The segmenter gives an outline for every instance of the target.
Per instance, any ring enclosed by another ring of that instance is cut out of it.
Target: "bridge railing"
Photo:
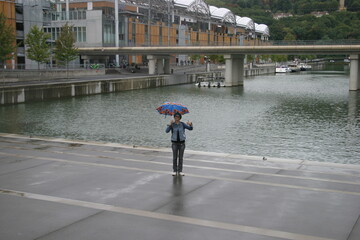
[[[153,44],[145,43],[134,43],[130,42],[126,44],[120,44],[119,48],[120,47],[175,47],[182,46],[180,47],[187,46],[273,46],[291,46],[320,45],[360,45],[360,40],[304,40],[284,41],[286,40],[278,41],[259,41],[253,42],[248,41],[238,42],[215,42],[199,41],[195,41],[189,42],[185,44],[169,44],[165,42],[161,43],[151,43]],[[79,44],[77,42],[76,46],[81,48],[82,47],[113,47],[115,46],[107,45],[105,46],[100,43],[98,44],[83,44],[85,43]]]
[[[288,41],[284,40],[278,41],[269,41],[269,45],[283,46],[290,45],[334,45],[360,45],[360,40],[357,40],[345,39],[343,40],[296,40]]]

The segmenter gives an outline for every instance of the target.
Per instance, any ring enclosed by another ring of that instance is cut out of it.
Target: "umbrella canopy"
[[[157,108],[156,109],[160,114],[169,115],[173,115],[177,112],[181,114],[182,115],[190,112],[189,111],[184,105],[178,103],[172,102],[166,102]]]

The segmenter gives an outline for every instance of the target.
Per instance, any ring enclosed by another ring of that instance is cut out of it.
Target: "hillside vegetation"
[[[269,40],[341,40],[345,39],[352,40],[360,40],[360,0],[345,0],[346,11],[339,11],[339,0],[205,0],[210,5],[228,8],[236,15],[250,17],[257,23],[262,23],[268,25],[271,35]],[[272,17],[277,13],[291,13],[294,17],[288,17],[277,20]],[[319,11],[329,13],[320,17],[314,17],[311,13]]]

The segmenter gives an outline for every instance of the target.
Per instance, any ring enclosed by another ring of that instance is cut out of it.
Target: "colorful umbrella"
[[[178,103],[172,102],[166,102],[157,108],[156,109],[160,114],[169,115],[173,115],[177,112],[181,114],[182,115],[190,112],[189,111],[184,105]]]

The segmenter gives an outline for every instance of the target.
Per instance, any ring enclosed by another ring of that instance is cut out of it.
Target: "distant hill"
[[[316,11],[324,11],[333,12],[339,10],[341,0],[205,0],[208,4],[213,5],[220,7],[233,8],[231,7],[244,9],[249,8],[256,8],[266,10],[270,10],[272,13],[281,12],[297,14],[307,14]],[[349,11],[360,11],[360,0],[343,0],[344,6]]]
[[[250,17],[257,23],[262,23],[268,25],[270,30],[270,40],[341,40],[345,39],[352,40],[360,40],[360,0],[345,0],[344,5],[347,11],[339,11],[340,5],[340,0],[204,0],[210,5],[228,8],[236,15]],[[276,20],[273,15],[277,13],[291,13],[292,17],[283,18]],[[315,16],[314,12],[324,12],[323,15]]]

